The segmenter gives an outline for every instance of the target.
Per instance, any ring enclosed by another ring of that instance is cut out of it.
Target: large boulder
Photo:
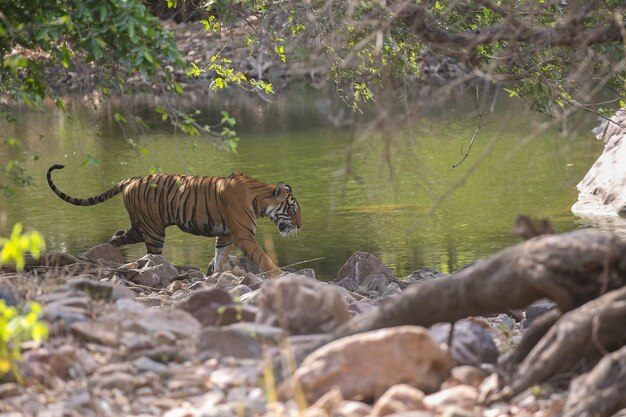
[[[340,286],[357,293],[376,298],[382,295],[389,284],[395,277],[393,271],[385,265],[377,258],[373,255],[365,252],[356,252],[348,259],[340,269],[334,281],[336,285]]]
[[[265,281],[262,285],[258,303],[256,322],[273,326],[285,327],[291,335],[319,333],[328,333],[349,320],[350,316],[345,302],[340,292],[337,288],[306,277],[301,275],[288,274],[281,277]]]
[[[165,259],[162,255],[152,254],[148,254],[132,263],[124,265],[120,268],[120,272],[124,272],[127,279],[137,284],[149,287],[165,287],[179,275],[179,271]]]
[[[332,342],[309,355],[295,373],[293,379],[295,386],[299,385],[309,401],[313,402],[337,385],[341,391],[342,397],[346,399],[375,399],[391,387],[398,384],[406,384],[417,388],[427,393],[436,391],[452,367],[453,361],[447,351],[443,350],[426,329],[418,326],[398,326],[350,336]]]
[[[603,119],[601,124],[594,131],[598,140],[603,140],[605,144],[603,152],[577,186],[579,192],[578,201],[572,206],[572,212],[577,215],[626,215],[626,162],[626,129],[622,126],[626,125],[626,109],[621,109],[609,120]]]

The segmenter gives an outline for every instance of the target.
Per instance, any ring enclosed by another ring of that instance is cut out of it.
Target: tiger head
[[[278,226],[281,236],[288,236],[297,232],[301,227],[300,207],[296,199],[292,194],[292,188],[288,185],[280,182],[276,187],[273,194],[273,201],[269,206],[266,213],[274,223]]]

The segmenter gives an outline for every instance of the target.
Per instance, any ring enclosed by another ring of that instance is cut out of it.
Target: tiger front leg
[[[238,248],[242,250],[246,257],[254,263],[266,274],[270,277],[275,277],[281,274],[282,272],[279,267],[275,264],[259,245],[253,236],[243,235],[245,236],[237,236],[233,238],[233,242]]]

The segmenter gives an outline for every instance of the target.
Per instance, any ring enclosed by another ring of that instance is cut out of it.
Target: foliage
[[[179,67],[183,65],[172,35],[163,29],[159,20],[150,14],[140,2],[128,0],[71,0],[67,1],[49,0],[38,2],[20,2],[0,0],[0,77],[4,80],[0,85],[0,94],[9,96],[30,106],[41,108],[45,97],[55,98],[55,91],[50,87],[51,70],[61,68],[65,71],[75,71],[79,65],[88,64],[103,70],[103,74],[97,81],[105,91],[113,87],[123,89],[128,76],[139,73],[150,76],[171,77],[170,73],[161,70],[167,65]],[[61,106],[61,102],[57,100],[57,105]]]
[[[258,56],[273,58],[273,63],[303,64],[316,73],[333,81],[341,97],[355,110],[366,101],[373,101],[379,92],[396,90],[406,85],[406,81],[424,79],[431,62],[438,64],[450,59],[460,71],[442,76],[453,85],[483,79],[488,82],[504,84],[532,107],[553,117],[567,116],[575,108],[601,108],[591,102],[602,88],[608,91],[616,106],[623,98],[625,76],[623,11],[619,2],[502,1],[437,0],[381,2],[357,0],[312,2],[253,0],[235,2],[213,0],[206,3],[206,10],[222,30],[239,30],[248,24],[254,28],[246,32],[248,53],[251,58]],[[222,55],[221,59],[226,60],[232,57]]]
[[[21,312],[17,307],[7,306],[4,300],[0,299],[0,377],[10,372],[14,374],[19,381],[20,375],[18,371],[17,364],[21,359],[21,343],[28,340],[41,341],[48,337],[48,331],[46,326],[43,322],[39,321],[39,317],[41,310],[41,306],[35,302],[30,303]]]
[[[14,262],[17,270],[22,271],[25,265],[25,254],[28,252],[32,253],[34,257],[39,257],[42,251],[45,250],[45,242],[42,236],[39,232],[33,231],[22,234],[23,227],[21,223],[16,223],[13,227],[10,239],[0,238],[0,265],[12,262]]]

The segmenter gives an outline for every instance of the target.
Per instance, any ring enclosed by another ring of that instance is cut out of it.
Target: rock
[[[576,186],[579,192],[578,201],[572,206],[572,212],[577,215],[609,215],[614,216],[626,214],[626,165],[624,161],[626,157],[626,130],[619,125],[626,123],[626,109],[621,109],[611,118],[612,122],[603,119],[600,126],[595,130],[597,139],[604,141],[605,145],[602,153],[584,177]]]
[[[439,411],[448,406],[454,406],[462,408],[466,410],[470,410],[478,403],[478,390],[473,387],[465,385],[457,385],[426,396],[423,401],[428,408],[432,410]]]
[[[173,266],[161,255],[152,254],[148,254],[135,262],[124,266],[121,269],[125,270],[126,276],[131,282],[150,287],[162,286],[166,287],[171,281],[179,275],[178,270]]]
[[[408,282],[413,282],[426,281],[435,279],[447,276],[448,275],[444,274],[437,270],[432,268],[421,268],[409,274],[406,280]]]
[[[364,417],[371,416],[372,407],[362,402],[354,401],[344,400],[337,406],[333,415],[340,417]]]
[[[326,285],[302,276],[288,274],[278,278],[265,281],[262,285],[258,303],[258,310],[256,322],[274,326],[285,326],[289,333],[293,335],[316,333],[328,333],[350,319],[346,305],[340,293],[334,286]]]
[[[240,298],[241,303],[248,305],[252,305],[256,306],[260,297],[261,291],[260,287],[257,289],[252,291],[248,293],[243,294]]]
[[[384,290],[381,295],[381,297],[390,297],[402,293],[402,290],[399,285],[394,282],[391,282]]]
[[[253,274],[260,274],[261,272],[257,265],[252,262],[245,256],[239,257],[234,256],[230,255],[225,263],[224,270],[226,271],[230,271],[238,268],[245,272]],[[214,268],[214,259],[209,264],[207,276],[213,274]]]
[[[172,374],[168,366],[144,356],[142,356],[132,362],[139,372],[153,372],[163,378],[169,378]]]
[[[91,300],[89,297],[82,295],[70,295],[70,296],[60,299],[54,301],[50,303],[46,304],[45,309],[52,310],[59,310],[68,307],[74,309],[82,310],[86,312],[86,315],[91,310],[92,304]]]
[[[527,306],[524,310],[524,314],[525,318],[523,326],[527,327],[536,319],[542,315],[552,310],[557,308],[555,303],[549,302],[539,302]]]
[[[19,384],[11,382],[7,383],[4,383],[0,384],[0,398],[4,399],[15,396],[20,395],[21,392]]]
[[[404,383],[418,388],[426,392],[432,392],[438,389],[452,367],[452,360],[449,354],[441,349],[425,328],[414,326],[399,326],[346,337],[327,344],[307,357],[294,374],[293,382],[300,385],[305,395],[311,403],[337,385],[346,399],[372,399],[394,385]]]
[[[476,413],[470,410],[467,410],[460,407],[454,406],[447,406],[443,407],[439,414],[442,417],[480,417],[483,415],[480,413]]]
[[[115,347],[120,344],[117,333],[106,328],[102,324],[91,321],[80,321],[82,322],[77,322],[71,325],[71,330],[74,335],[89,342],[93,342],[108,346]]]
[[[425,395],[421,390],[405,384],[391,386],[376,402],[372,411],[372,416],[378,417],[405,411],[420,410],[425,410],[427,409],[423,402]]]
[[[227,325],[242,321],[254,321],[256,316],[256,308],[241,304],[236,304],[228,293],[221,289],[213,288],[194,291],[187,299],[177,304],[177,308],[181,309],[188,312],[198,319],[203,326],[220,326]]]
[[[134,323],[141,331],[148,333],[155,333],[161,331],[168,331],[182,337],[192,337],[196,335],[200,332],[202,325],[195,317],[185,311],[178,309],[170,309],[168,310],[150,310],[141,318]]]
[[[223,272],[219,277],[215,285],[215,288],[224,290],[228,292],[240,284],[240,278],[228,272]]]
[[[114,372],[114,373],[96,377],[92,377],[93,385],[101,389],[118,389],[123,392],[128,393],[132,393],[136,387],[140,385],[141,381],[134,375],[123,372]]]
[[[118,311],[128,313],[142,313],[146,310],[146,306],[144,304],[133,299],[122,298],[115,301],[115,305]]]
[[[454,334],[451,353],[457,365],[479,365],[485,363],[495,363],[499,357],[499,352],[493,338],[490,330],[486,324],[484,326],[470,319],[462,320],[456,322],[454,328]],[[431,327],[431,333],[437,342],[447,344],[449,339],[450,327],[449,323],[437,324]]]
[[[264,345],[270,344],[275,345],[286,336],[284,331],[280,328],[257,324],[249,323],[238,323],[229,326],[219,327],[209,327],[204,329],[198,338],[197,347],[203,358],[214,357],[214,356],[223,357],[228,356],[238,358],[262,359]]]
[[[385,265],[373,255],[363,252],[355,252],[345,263],[340,269],[334,281],[336,285],[342,286],[350,291],[353,291],[370,296],[380,296],[388,285],[395,277],[393,272]]]
[[[87,294],[91,299],[96,300],[115,301],[120,299],[129,298],[131,299],[135,297],[135,293],[129,289],[123,286],[114,284],[100,282],[96,281],[96,277],[92,275],[84,275],[72,278],[67,280],[66,284],[71,288],[79,290]]]
[[[69,345],[64,345],[54,350],[44,348],[40,348],[28,351],[24,353],[23,358],[24,364],[29,367],[31,372],[36,373],[35,369],[43,367],[44,373],[37,375],[44,378],[53,375],[62,379],[68,379],[70,376],[70,370],[77,360],[77,352],[75,348]]]
[[[350,313],[354,315],[359,315],[367,312],[373,309],[377,308],[373,301],[369,299],[362,300],[357,300],[349,304],[347,308]]]
[[[236,298],[238,299],[243,295],[248,293],[252,291],[249,286],[243,285],[238,285],[228,292],[234,300]]]
[[[450,378],[444,383],[449,386],[456,385],[466,385],[478,388],[486,377],[488,376],[488,372],[480,368],[473,366],[464,365],[460,366],[457,366],[452,369]]]
[[[78,256],[81,258],[96,262],[100,262],[104,265],[117,267],[125,263],[123,255],[119,248],[115,247],[108,243],[104,243],[91,248]]]
[[[14,285],[8,280],[0,280],[0,300],[4,301],[6,305],[10,307],[19,305],[21,303],[22,299],[19,294]]]
[[[339,387],[335,386],[329,391],[323,395],[310,407],[306,410],[305,415],[323,415],[327,416],[329,415],[333,415],[335,410],[339,405],[344,400]]]

